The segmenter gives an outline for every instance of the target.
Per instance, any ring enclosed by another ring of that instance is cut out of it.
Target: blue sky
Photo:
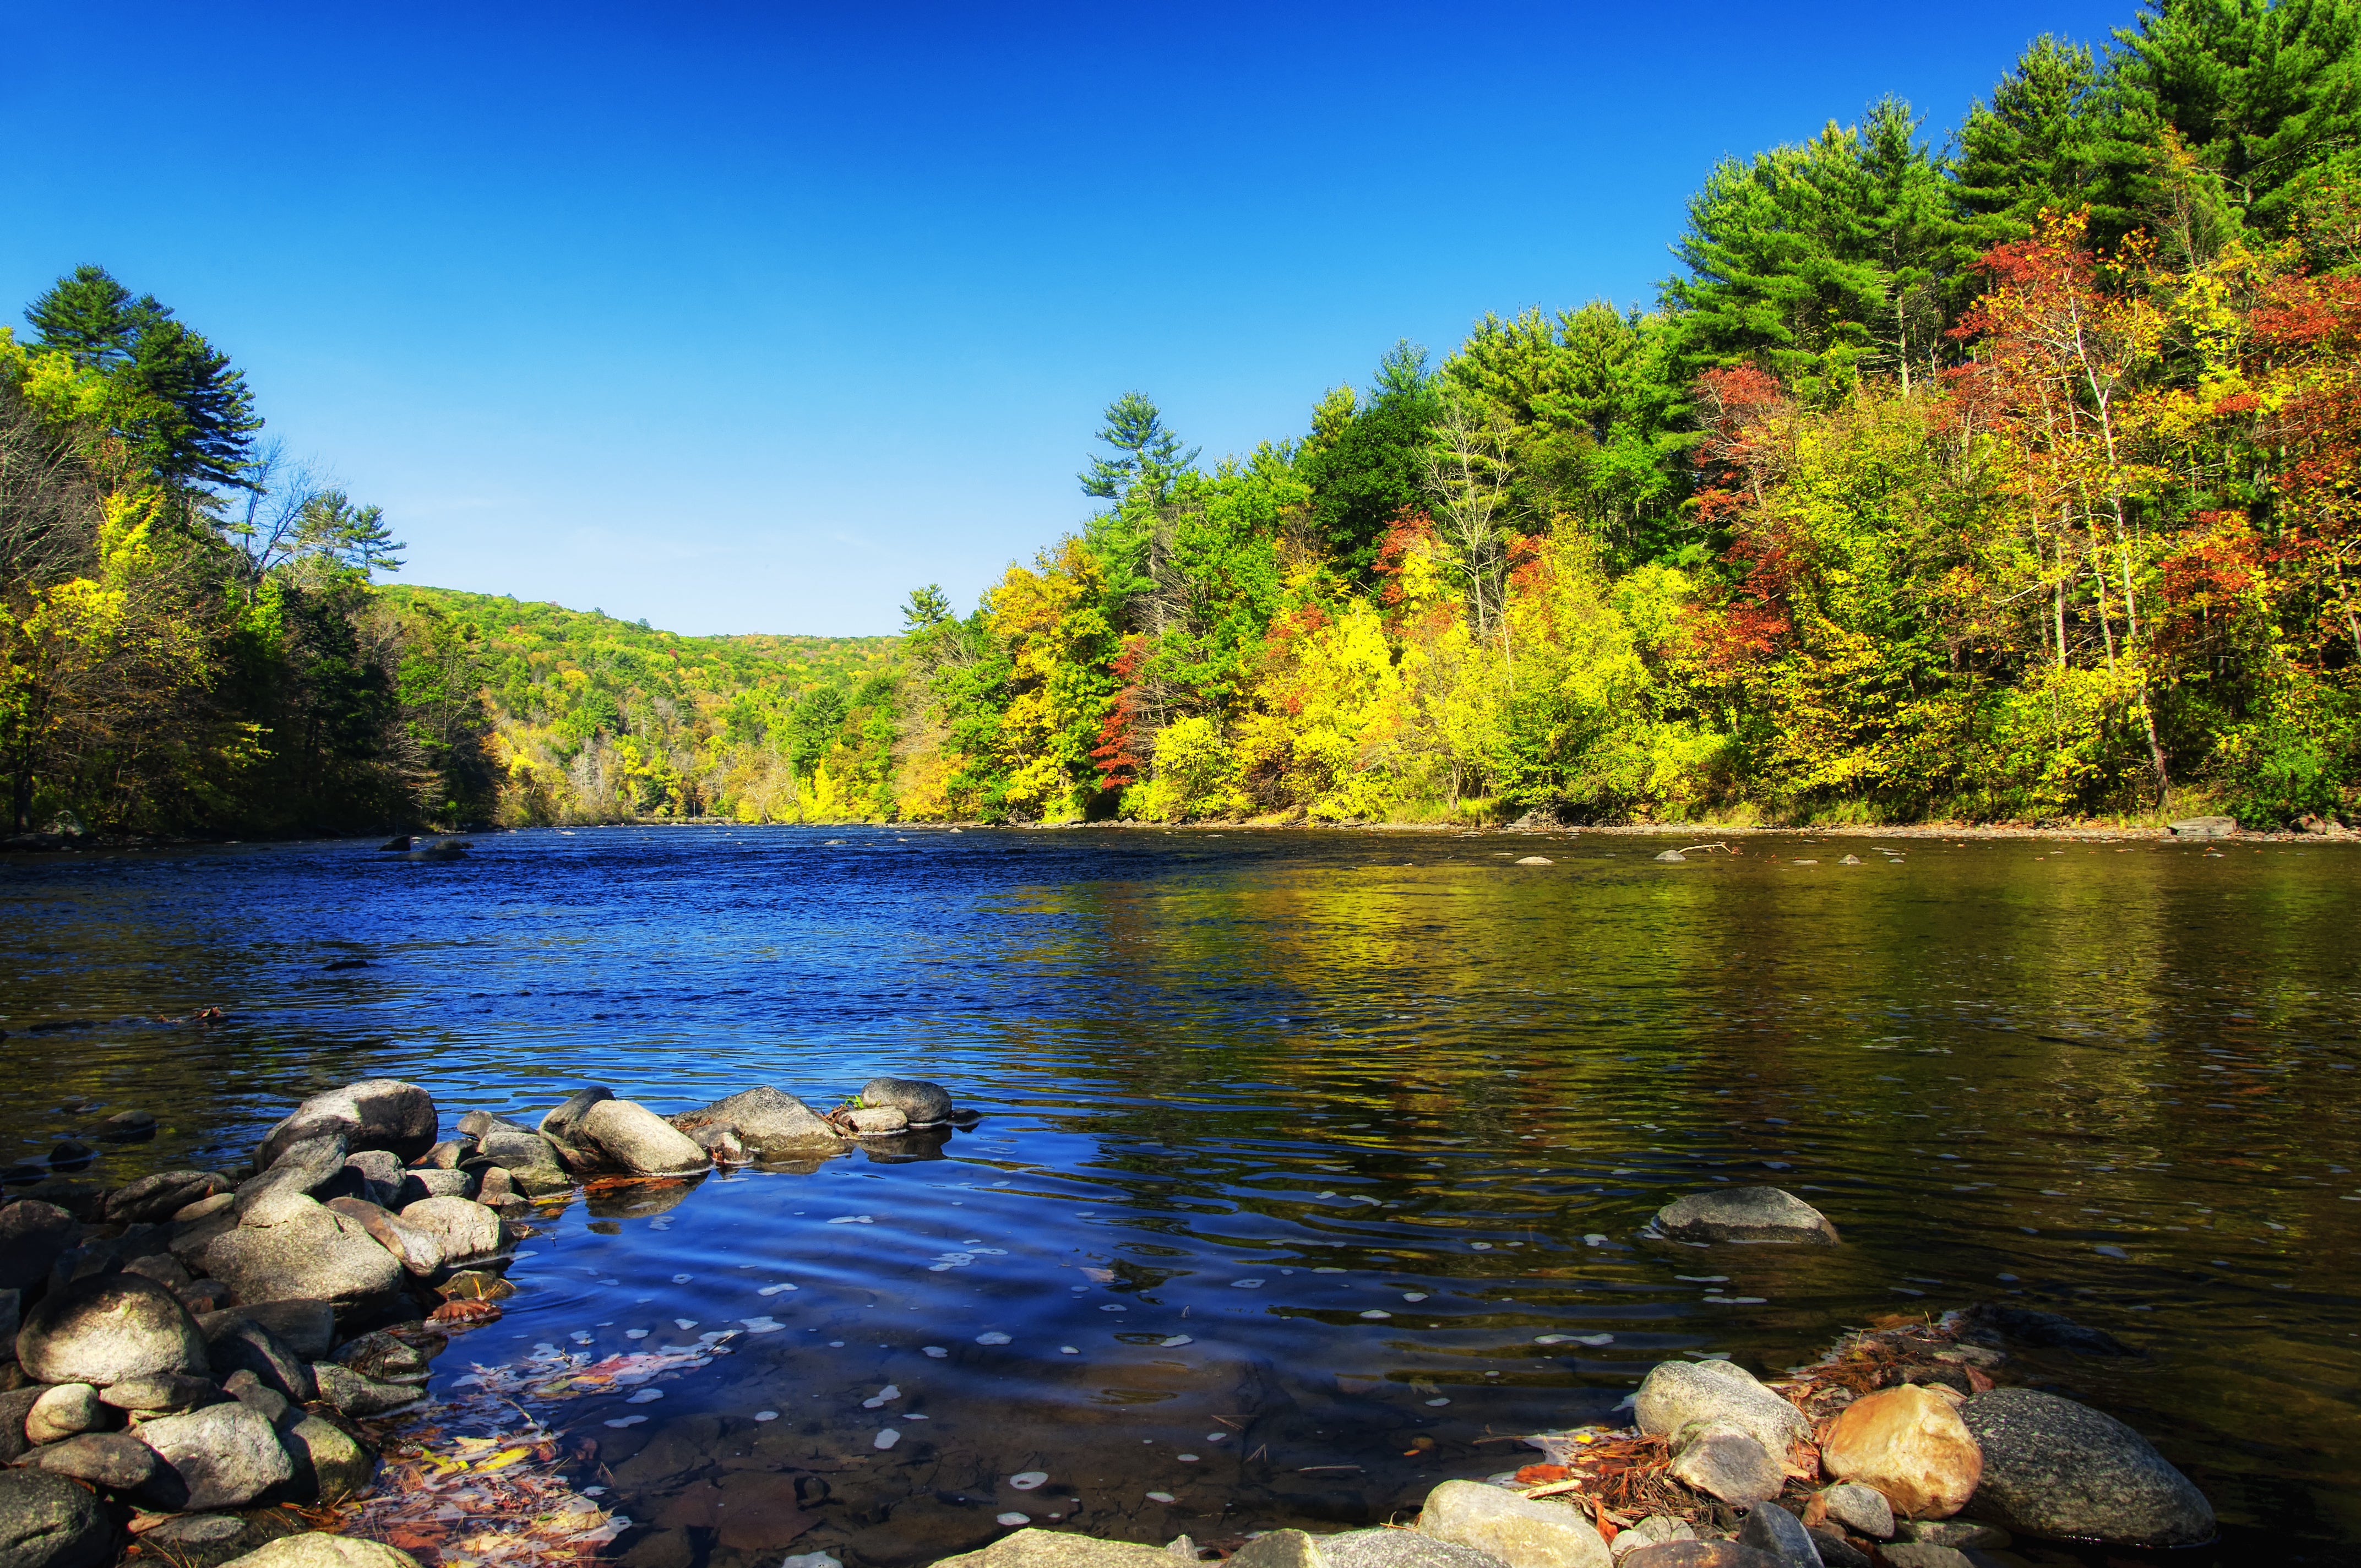
[[[1938,140],[2039,32],[2098,40],[2132,14],[2125,4],[1560,5],[790,6],[76,5],[19,2],[1,20],[0,135],[14,150],[0,241],[0,299],[19,302],[84,260],[158,295],[245,367],[275,436],[386,511],[410,547],[406,580],[560,601],[687,631],[889,632],[908,587],[937,580],[961,603],[1088,514],[1074,481],[1105,402],[1137,387],[1210,457],[1299,433],[1325,387],[1359,382],[1400,336],[1445,353],[1483,312],[1653,300],[1688,195],[1715,159],[1802,137],[1891,91],[1912,100]]]

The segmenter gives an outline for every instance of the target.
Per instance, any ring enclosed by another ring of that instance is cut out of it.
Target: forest
[[[2212,808],[2268,828],[2352,815],[2361,793],[2361,5],[2353,0],[2154,0],[2099,47],[2040,38],[1939,142],[1902,101],[1704,174],[1653,302],[1487,315],[1441,357],[1405,341],[1253,452],[1205,461],[1139,392],[1115,400],[1079,483],[1097,510],[961,611],[935,587],[911,593],[900,639],[691,638],[551,606],[375,582],[400,564],[389,522],[269,445],[240,374],[168,308],[84,266],[41,297],[0,347],[0,735],[15,828],[255,833],[668,817],[972,820],[1661,821],[2146,820]]]

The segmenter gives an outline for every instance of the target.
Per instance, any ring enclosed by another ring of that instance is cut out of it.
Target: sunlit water
[[[902,1568],[993,1540],[999,1514],[1146,1541],[1388,1519],[1444,1477],[1488,1474],[1537,1457],[1504,1437],[1607,1418],[1657,1359],[1724,1353],[1766,1373],[1806,1360],[1850,1324],[1994,1298],[2065,1311],[2145,1351],[2133,1360],[2036,1357],[2029,1370],[2145,1431],[2213,1497],[2228,1530],[2224,1562],[2344,1562],[2361,1531],[2361,1324],[2352,1250],[2361,1228],[2356,849],[1785,838],[1664,866],[1644,837],[1330,833],[718,828],[494,835],[460,864],[411,864],[353,842],[16,860],[1,868],[0,1109],[27,1158],[93,1116],[54,1109],[71,1093],[164,1118],[154,1142],[109,1148],[101,1177],[236,1157],[299,1096],[365,1075],[420,1080],[444,1109],[535,1113],[587,1081],[671,1112],[763,1081],[829,1104],[881,1071],[939,1080],[985,1119],[923,1160],[863,1157],[708,1179],[676,1204],[576,1201],[525,1246],[507,1317],[455,1342],[437,1380],[550,1345],[620,1352],[774,1321],[637,1406],[604,1397],[566,1408],[641,1530],[615,1548],[635,1568],[743,1568],[825,1549],[856,1568]],[[1664,1248],[1635,1234],[1670,1196],[1721,1181],[1775,1181],[1819,1205],[1843,1230],[1841,1248]],[[124,1021],[211,1004],[230,1014],[214,1030]]]

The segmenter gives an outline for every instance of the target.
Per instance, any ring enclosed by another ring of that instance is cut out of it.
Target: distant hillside
[[[697,816],[718,811],[754,818],[865,816],[890,748],[892,696],[900,637],[838,638],[768,633],[693,637],[548,603],[410,585],[389,585],[379,590],[394,604],[434,610],[470,636],[507,777],[501,815],[514,821],[601,820],[647,814]]]

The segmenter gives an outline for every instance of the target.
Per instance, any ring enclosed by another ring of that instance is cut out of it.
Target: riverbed
[[[1002,1516],[1139,1541],[1369,1523],[1405,1513],[1433,1483],[1528,1463],[1517,1433],[1607,1420],[1658,1359],[1728,1354],[1763,1373],[1805,1361],[1846,1327],[1990,1299],[2067,1313],[2140,1354],[2037,1355],[2037,1376],[2147,1433],[2215,1502],[2230,1562],[2349,1562],[2361,1532],[2361,1323],[2353,1247],[2361,1236],[2361,845],[1779,836],[1658,862],[1670,840],[1617,835],[700,827],[490,834],[461,862],[416,864],[350,841],[16,858],[0,865],[0,1112],[20,1160],[123,1108],[162,1119],[152,1141],[103,1146],[97,1179],[236,1158],[298,1098],[358,1077],[397,1075],[429,1086],[444,1110],[535,1113],[587,1082],[670,1113],[762,1082],[829,1107],[880,1072],[938,1080],[983,1120],[926,1146],[571,1202],[523,1245],[507,1317],[455,1340],[437,1383],[542,1354],[653,1350],[726,1331],[725,1354],[568,1411],[637,1530],[616,1545],[633,1568],[746,1568],[826,1550],[852,1568],[907,1568],[992,1540]],[[1779,1184],[1830,1215],[1842,1247],[1671,1249],[1637,1234],[1671,1196],[1724,1181]]]

